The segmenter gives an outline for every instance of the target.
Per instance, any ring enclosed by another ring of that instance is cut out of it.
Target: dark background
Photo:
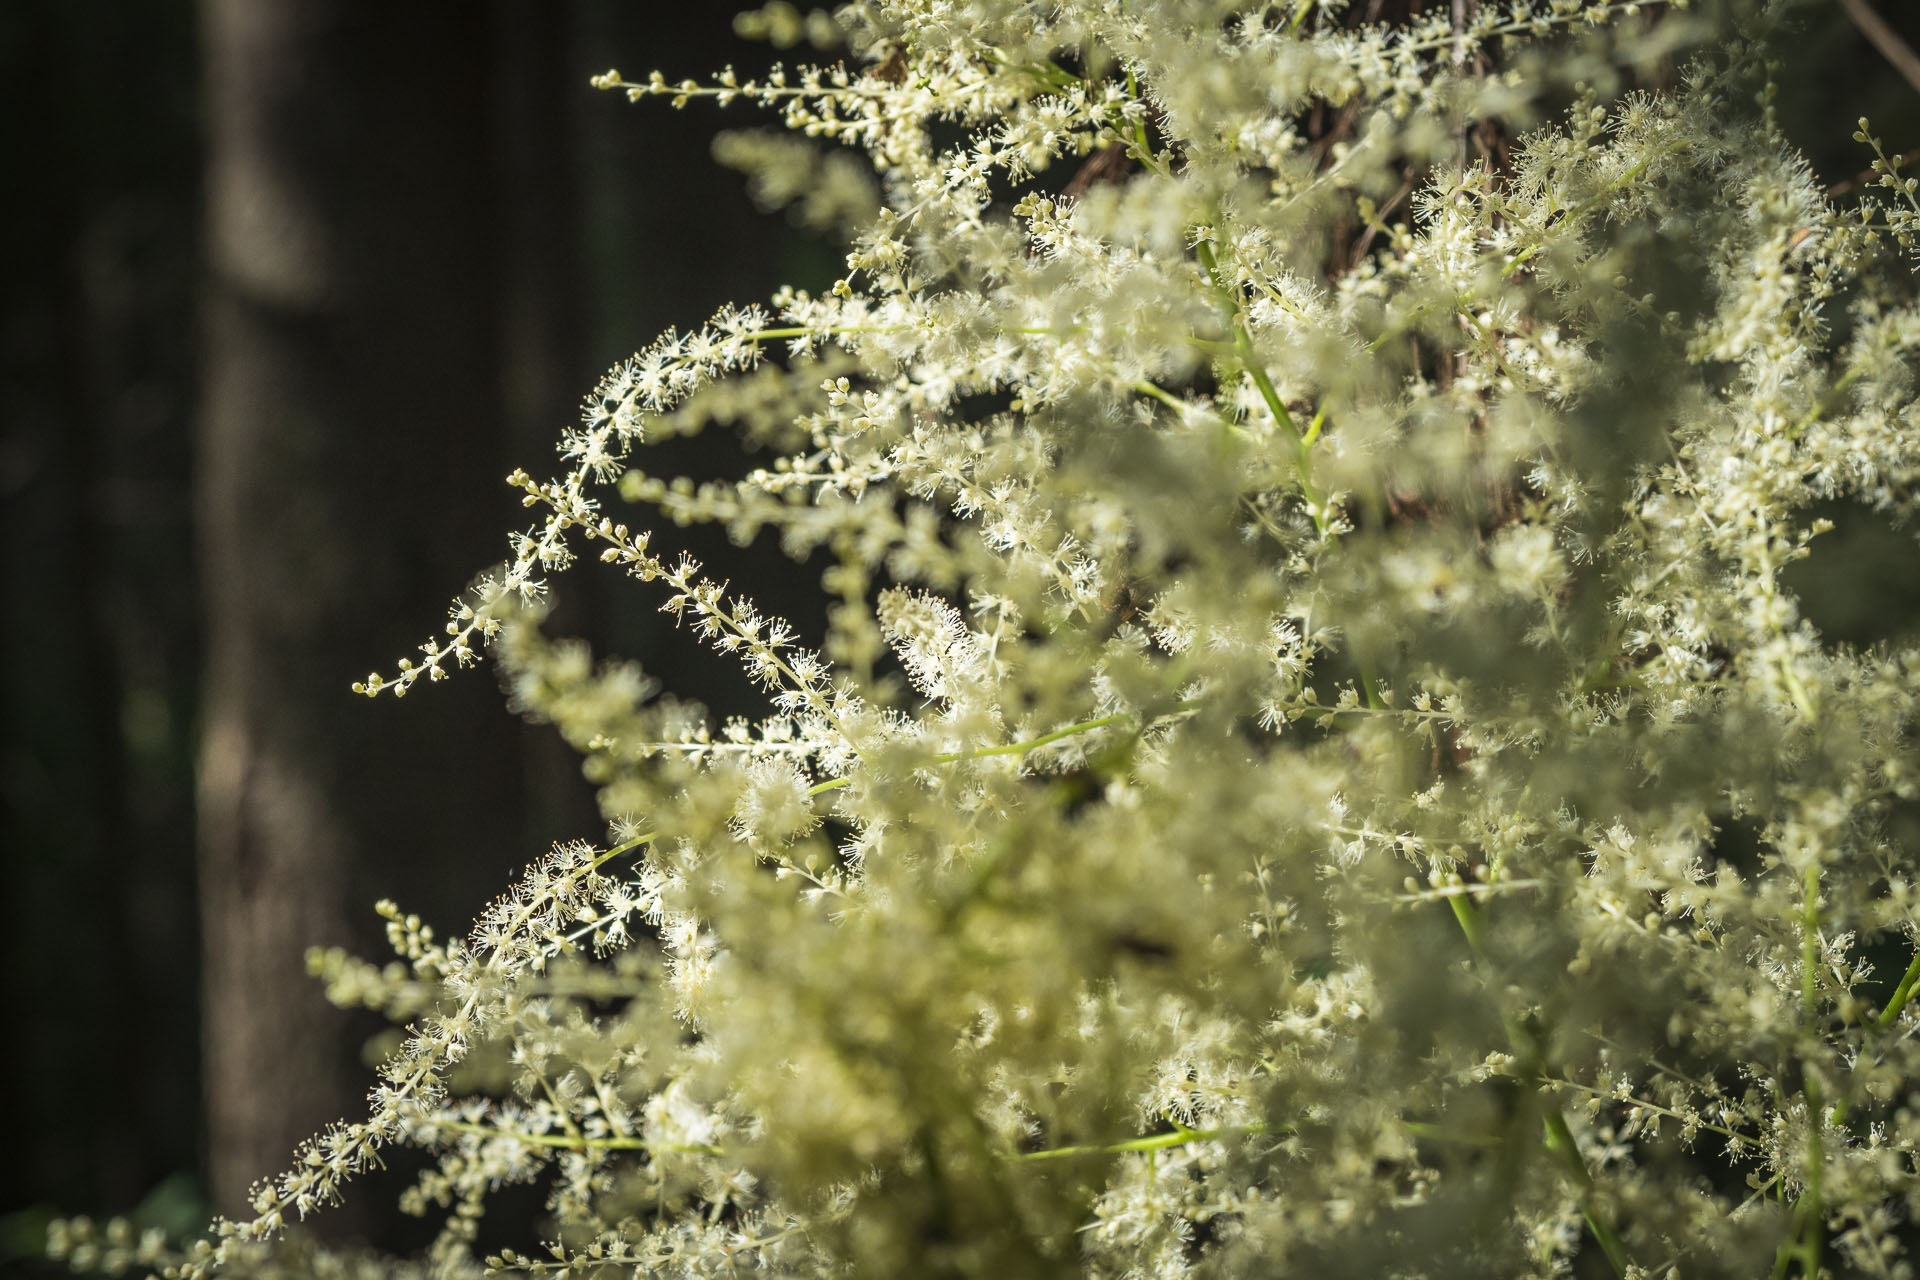
[[[530,518],[501,480],[516,466],[555,475],[553,443],[601,372],[669,327],[697,326],[725,301],[758,302],[784,280],[819,289],[837,275],[838,249],[753,208],[741,179],[709,158],[715,130],[774,123],[758,108],[628,102],[587,85],[598,70],[705,76],[731,61],[748,71],[782,55],[732,35],[733,3],[656,4],[642,0],[150,0],[142,3],[0,0],[5,295],[0,321],[4,623],[5,1097],[12,1103],[0,1211],[0,1264],[33,1253],[53,1212],[125,1213],[191,1231],[330,1117],[359,1113],[370,1077],[358,1056],[372,1023],[331,1012],[301,968],[309,944],[386,953],[373,901],[389,896],[453,934],[551,842],[604,831],[573,757],[548,730],[517,725],[485,668],[400,701],[356,699],[348,686],[438,632],[448,598],[507,552],[506,533]],[[560,582],[553,627],[633,657],[723,715],[755,706],[737,669],[677,635],[646,592],[587,559]],[[691,529],[662,541],[689,548],[817,635],[809,582]],[[400,1184],[392,1177],[324,1224],[335,1237],[407,1242],[385,1218]],[[742,465],[727,439],[675,441],[649,468],[721,475]]]
[[[347,686],[437,631],[446,599],[505,552],[505,532],[527,518],[501,480],[514,466],[552,474],[552,443],[603,370],[668,327],[697,325],[724,301],[757,302],[783,281],[820,289],[836,275],[838,250],[753,209],[741,180],[709,159],[715,129],[769,122],[755,108],[634,104],[586,85],[597,70],[694,76],[775,56],[730,34],[733,5],[626,0],[0,0],[4,289],[0,318],[0,511],[4,511],[0,801],[4,832],[7,1149],[0,1198],[0,1266],[31,1256],[54,1212],[124,1213],[189,1232],[328,1118],[357,1112],[368,1078],[358,1053],[371,1025],[330,1012],[300,970],[308,944],[341,944],[375,958],[384,947],[370,903],[388,895],[453,933],[550,841],[601,832],[573,759],[547,732],[514,724],[486,670],[397,702],[355,700]],[[1920,145],[1920,100],[1835,8],[1813,16],[1793,50],[1780,113],[1830,183],[1851,180],[1871,158],[1847,138],[1864,112],[1896,151]],[[562,581],[555,627],[640,660],[723,715],[756,705],[736,670],[676,635],[644,591],[587,562]],[[674,530],[772,610],[819,634],[810,575]],[[390,1176],[326,1223],[333,1235],[405,1246],[412,1238],[384,1212],[399,1184]],[[741,466],[727,441],[677,442],[647,469],[713,475]],[[1920,43],[1920,6],[1881,0],[1880,11]]]

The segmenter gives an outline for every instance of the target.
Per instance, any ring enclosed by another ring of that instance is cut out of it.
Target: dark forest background
[[[387,896],[454,933],[552,841],[604,832],[573,756],[550,732],[518,725],[484,668],[402,702],[354,698],[348,686],[438,631],[447,599],[506,552],[505,534],[527,518],[502,479],[516,466],[553,471],[553,443],[601,372],[670,326],[696,326],[723,302],[761,300],[782,280],[820,288],[835,277],[839,251],[752,207],[741,179],[710,159],[715,130],[772,123],[756,112],[628,102],[587,85],[604,68],[698,76],[779,56],[732,35],[733,4],[595,0],[150,0],[142,3],[0,0],[5,305],[0,317],[4,635],[5,1096],[13,1102],[0,1218],[0,1260],[32,1255],[53,1212],[127,1213],[188,1231],[283,1162],[293,1142],[364,1104],[363,1044],[378,1025],[329,1010],[302,965],[309,944],[386,952],[373,901]],[[632,656],[725,715],[754,707],[737,669],[693,645],[615,574],[587,563],[565,580],[552,626]],[[731,574],[804,626],[818,626],[810,591],[757,552]],[[390,1214],[398,1173],[323,1228],[405,1247]],[[725,438],[674,442],[673,465],[712,476],[742,465]],[[681,542],[709,560],[740,555],[691,529]]]
[[[25,1266],[55,1212],[121,1213],[190,1233],[328,1119],[360,1110],[369,1022],[330,1011],[303,971],[306,946],[339,944],[376,958],[385,948],[371,902],[389,896],[453,933],[551,841],[602,832],[573,758],[548,732],[514,722],[486,670],[398,701],[353,698],[350,681],[391,665],[439,627],[447,598],[502,554],[523,513],[502,477],[553,465],[552,443],[600,372],[668,327],[697,325],[724,301],[760,301],[781,281],[821,289],[837,274],[839,250],[754,209],[739,178],[710,159],[716,129],[772,124],[754,109],[629,103],[587,87],[597,70],[701,76],[728,62],[754,69],[777,55],[731,35],[733,4],[642,0],[0,0],[0,245],[0,513],[5,951],[4,1097],[11,1113],[0,1198],[0,1266]],[[1829,183],[1851,183],[1872,157],[1847,139],[1863,112],[1896,150],[1920,146],[1920,94],[1871,48],[1837,3],[1807,25],[1781,111]],[[554,626],[636,659],[721,715],[757,705],[736,670],[675,633],[642,590],[588,563],[564,579]],[[819,634],[811,575],[687,530],[674,535],[768,607]],[[418,1239],[387,1211],[407,1171],[397,1167],[321,1224],[327,1234],[403,1249]],[[673,442],[647,469],[717,476],[744,465],[725,438]],[[1908,41],[1920,44],[1920,4],[1883,0],[1876,7]],[[1920,575],[1872,591],[1914,594]]]

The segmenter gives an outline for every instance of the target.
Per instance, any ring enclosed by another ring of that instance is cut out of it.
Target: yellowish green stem
[[[1201,1130],[1189,1128],[1174,1122],[1174,1130],[1168,1133],[1151,1135],[1106,1145],[1081,1145],[1052,1148],[1020,1154],[1011,1158],[1025,1162],[1137,1152],[1154,1152],[1197,1142],[1232,1136],[1273,1132],[1270,1126],[1263,1124],[1235,1126]]]
[[[1913,995],[1916,984],[1920,984],[1920,949],[1917,949],[1914,958],[1897,986],[1885,1009],[1879,1014],[1878,1021],[1882,1027],[1891,1026]]]
[[[1562,1163],[1578,1190],[1583,1218],[1616,1276],[1624,1278],[1632,1261],[1624,1243],[1602,1212],[1593,1193],[1594,1183],[1559,1107],[1543,1099],[1544,1147]],[[1522,1068],[1526,1081],[1537,1089],[1543,1081],[1539,1050],[1534,1037],[1501,1011],[1510,1046]],[[1465,895],[1452,895],[1447,898],[1477,963],[1485,966],[1485,927],[1473,902]]]
[[[701,1144],[678,1144],[660,1143],[637,1137],[588,1137],[576,1134],[532,1133],[493,1126],[435,1118],[430,1122],[434,1128],[489,1138],[508,1139],[526,1146],[572,1150],[660,1150],[719,1156],[725,1154],[722,1148]]]

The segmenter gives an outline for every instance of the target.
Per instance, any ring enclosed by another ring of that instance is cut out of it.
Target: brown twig
[[[1846,195],[1869,184],[1876,178],[1878,171],[1869,167],[1850,178],[1836,183],[1826,188],[1825,195],[1830,200]],[[1895,170],[1920,159],[1920,149],[1915,149],[1904,153],[1893,160],[1892,164]]]
[[[1920,55],[1863,0],[1840,0],[1842,7],[1864,36],[1916,91],[1920,91]]]

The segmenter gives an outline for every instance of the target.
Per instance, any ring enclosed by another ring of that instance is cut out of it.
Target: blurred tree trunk
[[[303,971],[309,945],[378,945],[368,903],[389,893],[428,916],[460,921],[536,851],[522,847],[516,734],[487,679],[455,681],[402,706],[355,700],[347,685],[375,666],[383,670],[435,629],[435,605],[500,550],[511,501],[487,502],[505,471],[492,65],[495,13],[487,6],[441,0],[397,6],[365,0],[201,0],[207,130],[207,285],[197,507],[207,632],[205,711],[198,785],[210,1183],[216,1210],[244,1214],[248,1183],[284,1168],[293,1146],[332,1118],[361,1112],[368,1082],[345,1017],[328,1009]],[[365,1225],[325,1214],[334,1234]]]
[[[551,839],[595,834],[599,824],[575,757],[546,729],[519,733],[484,673],[433,687],[402,703],[353,699],[347,685],[405,654],[434,631],[440,601],[505,550],[504,531],[525,517],[499,480],[517,464],[537,469],[604,363],[671,323],[697,322],[722,300],[763,294],[780,244],[706,157],[712,122],[659,112],[642,123],[585,79],[625,50],[690,73],[732,57],[728,8],[697,9],[665,40],[648,9],[604,0],[421,0],[401,7],[369,0],[199,0],[205,90],[207,287],[197,504],[207,663],[198,791],[210,1184],[216,1209],[240,1214],[250,1181],[281,1170],[295,1144],[335,1117],[361,1113],[369,1076],[354,1052],[358,1023],[326,1008],[303,970],[307,946],[345,944],[369,954],[382,944],[368,905],[386,895],[447,930],[459,928]],[[603,598],[587,570],[564,582],[557,631],[620,630],[615,649],[659,662],[655,602],[628,590]],[[694,658],[748,689],[732,664],[695,649]],[[373,1188],[353,1203],[381,1207],[393,1197]],[[317,1224],[340,1235],[344,1220],[329,1212]]]
[[[578,4],[539,0],[496,0],[498,81],[495,95],[500,138],[501,210],[504,230],[502,343],[507,431],[513,463],[534,470],[553,456],[554,444],[585,393],[605,370],[590,341],[586,310],[588,278],[583,259],[581,201],[587,178],[581,168],[574,107],[583,100],[602,110],[618,105],[588,88],[582,68],[593,66],[592,55],[578,44]],[[581,774],[579,756],[547,725],[526,725],[522,734],[527,820],[530,832],[592,837],[600,826],[597,807]],[[601,631],[605,580],[591,573],[574,575],[552,597],[548,626],[556,633],[595,635]]]

